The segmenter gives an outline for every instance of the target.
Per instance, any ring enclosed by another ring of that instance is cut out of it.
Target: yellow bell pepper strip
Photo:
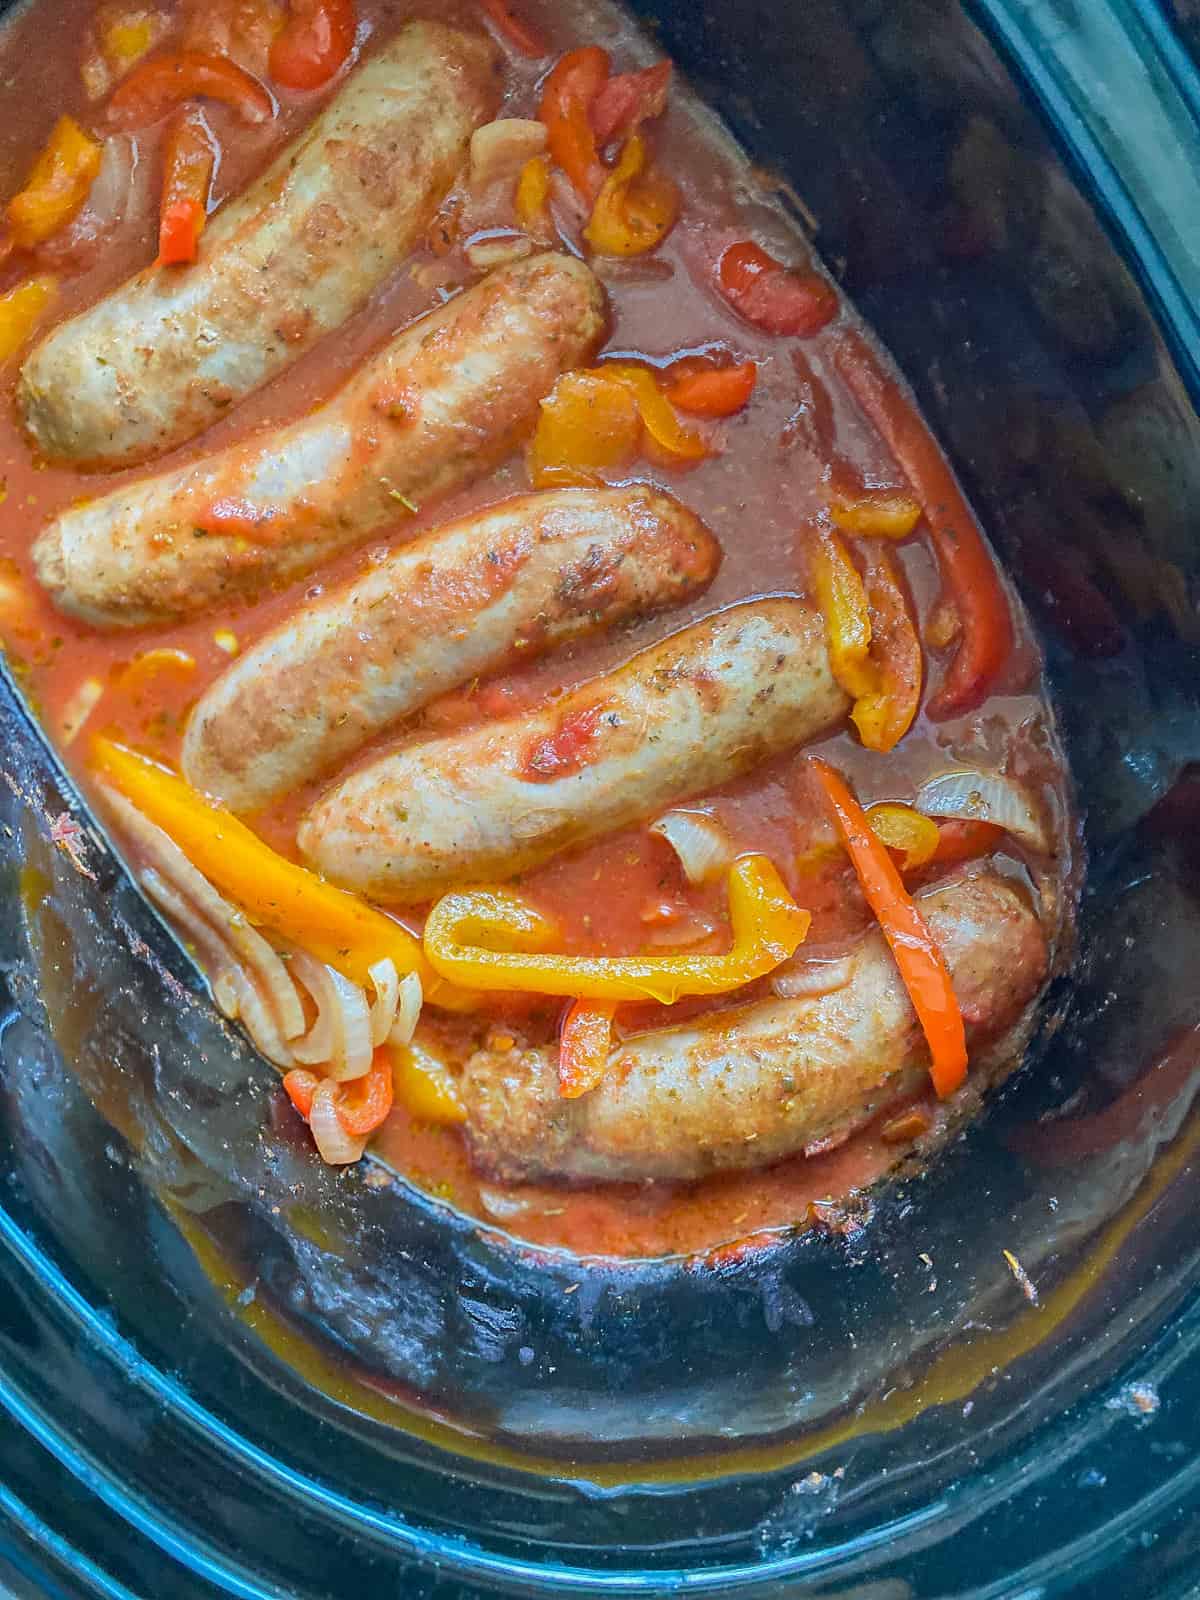
[[[645,141],[639,133],[627,139],[614,169],[605,177],[582,235],[594,251],[606,256],[626,257],[648,253],[662,243],[678,218],[682,199],[676,183],[650,163]]]
[[[624,466],[634,458],[641,438],[642,424],[636,399],[628,386],[604,370],[567,373],[560,377],[550,395],[540,403],[538,423],[528,451],[527,464],[533,486],[540,488],[568,484],[594,485],[600,482],[600,469]]]
[[[414,1041],[410,1046],[394,1048],[394,1075],[396,1098],[415,1119],[430,1124],[446,1126],[464,1123],[467,1115],[456,1081],[443,1062]]]
[[[514,199],[516,217],[526,231],[539,234],[546,226],[548,218],[548,206],[550,190],[550,165],[547,156],[534,156],[523,165],[518,177]]]
[[[24,186],[8,203],[6,210],[7,222],[14,243],[19,248],[28,250],[43,242],[72,220],[84,204],[101,165],[102,146],[70,116],[64,114],[57,121]]]
[[[857,698],[875,694],[878,689],[878,679],[870,659],[872,630],[866,589],[862,578],[843,542],[834,530],[818,525],[814,531],[814,546],[811,561],[811,576],[816,599],[825,623],[831,666],[835,679],[848,694]]]
[[[355,983],[367,986],[372,964],[389,957],[400,975],[417,971],[426,997],[437,1004],[460,1010],[469,998],[454,993],[425,963],[419,941],[408,931],[355,896],[279,855],[225,808],[216,805],[181,779],[146,757],[99,735],[91,743],[90,762],[92,773],[114,787],[175,842],[193,864],[215,887],[235,901],[253,922],[276,930]]]
[[[921,507],[914,499],[898,491],[866,489],[852,496],[845,496],[835,500],[830,507],[830,516],[839,529],[852,535],[903,540],[913,533],[921,517]]]
[[[946,963],[914,901],[908,893],[884,842],[872,831],[869,820],[842,777],[823,758],[811,757],[808,761],[822,789],[833,820],[858,877],[865,899],[884,933],[927,1040],[931,1055],[930,1075],[939,1097],[946,1098],[963,1083],[968,1066],[964,1024]]]
[[[902,853],[900,865],[902,872],[914,871],[932,861],[937,854],[941,838],[940,830],[936,822],[907,805],[885,802],[870,807],[866,814],[871,829],[889,849]]]
[[[519,991],[605,1001],[651,1000],[670,1005],[683,996],[726,994],[762,977],[789,958],[806,936],[811,919],[809,913],[797,907],[772,862],[758,854],[741,857],[729,872],[729,903],[732,938],[730,950],[720,955],[687,954],[619,957],[577,956],[545,952],[555,935],[555,924],[515,894],[499,888],[447,894],[432,908],[425,926],[425,953],[433,969],[449,982],[487,991]]]
[[[57,295],[57,279],[47,274],[27,279],[0,296],[0,363],[5,362],[23,346]]]
[[[578,999],[570,1007],[563,1021],[559,1038],[558,1079],[560,1098],[577,1098],[599,1086],[612,1047],[614,1008],[612,1004]]]
[[[871,664],[877,679],[875,687],[857,700],[850,714],[864,747],[882,753],[890,752],[909,730],[920,706],[924,667],[923,656],[916,621],[906,589],[890,556],[878,549],[868,553],[865,586],[872,635]]]
[[[700,460],[711,453],[710,445],[702,434],[684,426],[670,401],[659,387],[654,374],[649,368],[626,362],[608,362],[593,371],[608,378],[617,379],[629,389],[635,397],[643,426],[652,440],[670,456],[685,460]]]

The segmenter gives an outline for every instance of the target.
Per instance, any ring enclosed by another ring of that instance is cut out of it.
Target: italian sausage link
[[[488,40],[437,23],[413,22],[355,72],[307,130],[241,195],[220,208],[205,232],[196,265],[148,268],[54,331],[28,356],[20,378],[17,398],[26,426],[42,453],[53,459],[107,468],[142,461],[199,433],[356,312],[417,242],[463,164],[473,130],[495,113],[500,91],[498,59]]]
[[[457,883],[513,875],[561,851],[644,818],[669,801],[718,786],[775,753],[801,744],[844,716],[848,701],[832,679],[821,618],[799,600],[778,598],[742,604],[707,619],[636,655],[624,668],[585,685],[542,711],[507,719],[476,731],[413,746],[365,767],[323,797],[303,821],[298,835],[301,849],[330,878],[380,899],[407,902],[424,900]]]
[[[523,660],[624,619],[684,600],[710,581],[720,559],[717,543],[694,515],[666,494],[635,486],[608,490],[573,489],[517,497],[438,530],[390,554],[356,582],[306,606],[243,655],[202,697],[191,716],[183,747],[183,769],[190,782],[239,811],[254,809],[327,771],[381,730],[456,686],[518,657]]]
[[[549,252],[499,270],[394,337],[323,407],[278,432],[258,435],[194,464],[145,479],[63,513],[44,530],[33,547],[37,575],[60,608],[99,626],[128,627],[193,615],[305,574],[337,551],[362,542],[402,514],[401,501],[420,506],[491,470],[533,424],[538,405],[562,371],[589,358],[604,333],[603,290],[583,262]]]
[[[904,987],[882,935],[874,932],[857,949],[845,988],[817,998],[764,1001],[628,1040],[616,1047],[601,1085],[577,1100],[559,1098],[556,1048],[482,1050],[469,1060],[461,1083],[473,1156],[482,1167],[504,1179],[689,1180],[723,1169],[757,1167],[804,1150],[834,1145],[899,1096],[916,1090],[927,1072],[928,1052]],[[1013,1027],[1038,991],[1048,960],[1043,932],[1031,905],[1009,881],[990,874],[952,883],[922,896],[922,909],[950,968],[974,1050]]]

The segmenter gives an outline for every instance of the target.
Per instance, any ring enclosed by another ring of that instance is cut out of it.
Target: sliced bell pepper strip
[[[672,179],[652,166],[642,135],[634,134],[625,142],[615,168],[605,177],[582,235],[593,250],[605,256],[625,257],[647,253],[660,245],[678,219],[681,201],[679,189]]]
[[[351,1137],[364,1138],[375,1131],[387,1117],[394,1102],[393,1069],[390,1051],[385,1045],[375,1051],[370,1069],[366,1075],[350,1082],[336,1084],[333,1089],[334,1108],[343,1130]],[[314,1096],[323,1078],[308,1069],[294,1068],[283,1076],[283,1087],[297,1113],[307,1121],[311,1114]]]
[[[28,278],[0,296],[0,363],[5,362],[23,346],[57,295],[58,280],[49,274]]]
[[[670,456],[686,460],[700,460],[711,453],[710,445],[702,434],[686,427],[679,420],[670,401],[659,387],[654,374],[647,368],[634,363],[608,362],[593,370],[608,378],[615,378],[627,387],[635,397],[642,422],[651,439]]]
[[[811,560],[811,571],[816,600],[825,622],[830,661],[834,677],[846,692],[857,699],[878,692],[878,679],[870,658],[872,631],[866,588],[859,572],[840,537],[828,527],[818,526],[814,531],[815,546]]]
[[[346,61],[353,47],[357,22],[354,0],[289,0],[288,19],[271,44],[268,56],[268,72],[275,83],[292,90],[315,90],[326,84]]]
[[[184,51],[159,55],[140,64],[117,88],[108,105],[108,119],[116,126],[130,131],[153,123],[187,100],[202,98],[212,99],[227,105],[247,124],[262,124],[275,115],[275,102],[260,82],[228,58],[202,52]]]
[[[92,740],[90,759],[92,771],[119,791],[151,821],[166,832],[200,872],[241,907],[252,921],[275,929],[354,982],[366,986],[370,981],[370,966],[387,956],[400,974],[418,972],[426,996],[437,1004],[461,1007],[467,998],[453,994],[424,961],[419,941],[405,929],[352,894],[277,854],[227,809],[214,804],[180,778],[143,756],[101,736]]]
[[[449,982],[487,990],[519,991],[610,1001],[647,999],[670,1005],[684,995],[726,994],[764,975],[791,956],[807,934],[811,915],[797,907],[773,864],[763,855],[749,855],[736,861],[729,876],[729,901],[732,942],[729,951],[720,955],[597,957],[546,953],[543,947],[555,938],[555,924],[516,895],[500,888],[448,894],[433,907],[425,926],[425,952],[432,967]]]
[[[936,865],[954,865],[988,856],[998,849],[1005,837],[1005,830],[1000,824],[974,819],[949,819],[938,822],[939,838],[937,848],[931,860]]]
[[[840,305],[835,289],[818,273],[787,269],[753,241],[742,241],[726,248],[718,265],[718,282],[725,299],[745,320],[771,334],[806,337],[816,333],[836,316]]]
[[[415,1119],[426,1123],[445,1126],[464,1123],[467,1115],[456,1080],[441,1060],[414,1042],[408,1046],[395,1048],[394,1079],[396,1098]]]
[[[600,469],[625,465],[635,457],[641,437],[642,425],[636,398],[628,385],[603,370],[565,373],[540,405],[538,422],[526,461],[534,487],[570,484],[598,484]]]
[[[871,806],[865,815],[873,832],[892,850],[902,852],[901,870],[905,872],[917,870],[934,859],[939,845],[940,833],[936,822],[907,805],[887,802]]]
[[[598,144],[603,146],[615,139],[632,133],[645,121],[657,118],[665,111],[672,72],[671,61],[664,61],[642,70],[609,77],[591,105],[591,122]]]
[[[101,165],[103,147],[71,117],[65,114],[58,119],[24,186],[7,204],[6,216],[13,243],[19,248],[29,250],[47,239],[73,219],[84,204]]]
[[[855,496],[835,499],[830,508],[831,519],[843,531],[854,535],[886,538],[899,540],[910,537],[921,517],[921,506],[909,496],[893,490],[864,490]]]
[[[864,747],[884,754],[891,750],[910,729],[920,707],[924,666],[921,644],[910,600],[896,566],[886,552],[875,550],[868,552],[864,585],[871,627],[871,666],[876,678],[875,686],[859,697],[850,714]]]
[[[676,409],[692,415],[713,418],[729,417],[742,410],[750,400],[757,382],[758,368],[755,362],[719,367],[699,361],[677,363],[671,371],[666,389],[667,397]]]
[[[867,419],[879,433],[906,478],[926,517],[946,596],[962,621],[958,645],[943,681],[927,707],[932,716],[943,719],[975,708],[987,695],[1009,659],[1014,644],[1009,596],[971,511],[928,428],[895,378],[887,373],[875,351],[859,331],[847,328],[840,333],[833,350],[834,364]]]
[[[610,59],[606,51],[597,46],[586,46],[568,52],[559,60],[546,79],[538,115],[547,127],[549,153],[553,161],[565,174],[580,198],[589,203],[594,201],[605,181],[606,171],[600,157],[590,117],[593,103],[608,79]]]
[[[218,154],[216,142],[201,111],[195,106],[184,106],[176,113],[168,127],[164,143],[164,166],[160,216],[158,261],[164,265],[185,264],[196,261],[198,241],[207,219],[207,208],[212,177]]]
[[[600,1085],[612,1045],[615,1006],[611,1003],[577,1000],[570,1007],[563,1021],[559,1038],[558,1079],[560,1097],[577,1098]]]
[[[545,155],[533,157],[525,163],[520,172],[515,190],[514,205],[517,219],[527,231],[537,232],[544,226],[547,219],[550,188],[550,168],[548,159]]]
[[[480,0],[481,9],[494,25],[503,38],[522,55],[532,59],[541,58],[548,54],[546,42],[533,26],[516,12],[507,0]]]
[[[930,1048],[932,1081],[939,1097],[946,1098],[963,1083],[967,1068],[967,1052],[963,1019],[946,963],[917,907],[905,888],[886,845],[875,835],[864,812],[842,777],[823,758],[809,757],[810,765],[825,795],[833,820],[859,879],[863,894],[889,945]]]

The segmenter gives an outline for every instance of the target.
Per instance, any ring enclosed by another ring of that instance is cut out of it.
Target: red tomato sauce
[[[550,700],[697,618],[749,597],[805,591],[801,528],[829,501],[831,478],[876,488],[903,484],[894,463],[833,371],[827,326],[801,337],[781,336],[740,317],[718,288],[717,267],[728,247],[752,235],[783,258],[803,258],[793,223],[676,80],[664,115],[645,129],[657,164],[680,187],[681,219],[653,255],[594,263],[610,295],[613,325],[604,353],[665,368],[688,355],[758,366],[750,403],[726,420],[684,419],[711,440],[713,453],[685,469],[648,458],[607,474],[611,482],[652,481],[684,499],[720,538],[724,559],[712,587],[685,606],[441,697],[405,727],[382,736],[347,765],[251,820],[272,846],[294,857],[296,819],[329,782],[410,736],[457,729]],[[393,529],[284,590],[177,625],[103,634],[56,611],[34,581],[29,547],[46,520],[71,503],[226,446],[259,428],[293,419],[328,397],[380,341],[473,278],[450,204],[426,242],[350,323],[184,448],[126,473],[78,473],[37,460],[20,431],[11,399],[20,357],[0,369],[0,631],[10,664],[48,732],[85,788],[87,738],[100,730],[173,764],[190,708],[231,659],[311,597],[354,576],[380,550],[530,486],[522,454],[438,504],[399,512]],[[830,1154],[689,1185],[596,1185],[584,1191],[489,1184],[472,1169],[458,1129],[422,1125],[399,1104],[377,1139],[377,1153],[420,1187],[538,1244],[639,1255],[696,1251],[758,1231],[806,1222],[810,1202],[870,1184],[905,1152],[870,1130]],[[523,876],[515,886],[556,918],[570,952],[721,949],[729,934],[723,887],[689,886],[670,847],[642,826],[599,841]],[[922,718],[889,758],[870,755],[845,731],[818,746],[853,782],[862,801],[909,800],[923,777],[956,761],[994,766],[1005,754],[1055,792],[1061,845],[1066,811],[1033,639],[1019,616],[1017,645],[988,702],[972,714],[934,725]],[[809,948],[837,948],[868,926],[864,904],[798,756],[777,760],[698,804],[722,821],[738,850],[768,853],[813,919]],[[103,132],[102,110],[85,96],[79,65],[96,0],[34,0],[0,31],[0,198],[17,191],[60,112]],[[522,0],[505,9],[471,0],[359,0],[359,41],[383,38],[414,14],[481,28],[487,15],[507,53],[507,94],[499,116],[536,115],[540,80],[553,61],[527,53],[542,38],[554,54],[595,37],[597,13],[579,0]],[[162,123],[139,133],[132,200],[121,222],[65,269],[52,322],[85,307],[155,256]],[[332,90],[280,93],[277,120],[249,128],[218,104],[206,109],[222,148],[216,196],[236,194],[311,117]],[[926,537],[895,547],[924,629],[938,594],[937,570]],[[656,55],[616,11],[602,39],[617,74],[645,68]],[[498,997],[490,1015],[520,1017],[524,1033],[552,1039],[561,1006]],[[588,730],[577,719],[530,759],[560,764],[586,760]],[[461,1023],[429,1021],[451,1062],[469,1046]],[[663,1020],[663,1007],[622,1007],[617,1022],[627,1033]],[[504,206],[470,218],[482,235],[515,225]],[[28,259],[0,261],[0,294],[31,268]],[[927,653],[928,697],[947,661]],[[681,1003],[676,1019],[715,1002]]]

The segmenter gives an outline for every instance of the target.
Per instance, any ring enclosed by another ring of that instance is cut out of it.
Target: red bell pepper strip
[[[988,856],[997,849],[1006,837],[1005,829],[998,824],[976,819],[963,818],[938,821],[939,840],[930,864],[946,866],[955,865]]]
[[[931,1078],[941,1099],[951,1094],[963,1083],[968,1065],[964,1024],[946,963],[914,901],[909,895],[886,845],[872,830],[864,812],[842,777],[824,759],[812,757],[809,764],[822,788],[841,840],[853,865],[868,904],[886,938],[929,1045]]]
[[[389,1050],[384,1046],[376,1049],[371,1067],[364,1077],[335,1085],[334,1106],[339,1121],[346,1134],[355,1138],[365,1138],[379,1127],[391,1111],[394,1099],[393,1067]],[[314,1095],[322,1079],[311,1071],[296,1068],[289,1071],[283,1078],[283,1086],[295,1110],[306,1120],[310,1117]]]
[[[158,261],[161,265],[195,262],[199,237],[205,225],[210,187],[218,152],[214,138],[199,108],[189,105],[179,111],[169,125],[165,141],[163,187],[161,196]]]
[[[153,123],[187,100],[202,98],[214,99],[231,107],[246,124],[260,124],[271,119],[276,111],[272,97],[258,80],[227,58],[201,52],[185,51],[155,56],[136,67],[114,92],[108,107],[108,119],[118,128],[133,130]]]
[[[268,71],[273,81],[291,90],[315,90],[327,83],[343,65],[353,48],[357,20],[353,0],[290,0],[288,20],[271,44],[268,59]]]
[[[749,402],[756,385],[758,370],[754,362],[717,368],[705,362],[688,360],[680,363],[671,371],[666,389],[667,397],[676,408],[688,414],[712,418],[723,418],[736,414]]]
[[[562,1098],[576,1098],[599,1086],[612,1046],[612,1028],[615,1004],[591,1000],[576,1000],[567,1011],[560,1033],[558,1071],[559,1093]]]
[[[672,62],[664,61],[640,71],[615,75],[606,82],[591,106],[591,123],[598,145],[603,146],[618,138],[624,138],[643,122],[660,116],[665,111],[672,72]]]
[[[541,58],[549,53],[546,43],[534,27],[513,10],[506,0],[480,0],[481,9],[504,39],[522,55],[532,59]]]
[[[971,511],[930,432],[896,379],[886,372],[878,356],[860,332],[848,328],[840,333],[833,350],[834,364],[861,409],[887,445],[923,509],[939,565],[945,597],[956,609],[961,625],[958,646],[940,687],[927,706],[931,716],[942,719],[967,711],[982,703],[1008,660],[1013,647],[1013,628],[1007,592]]]
[[[818,273],[789,270],[751,240],[730,245],[719,259],[718,282],[724,297],[745,320],[771,334],[806,337],[816,333],[836,316],[840,304],[835,289]]]
[[[566,175],[579,196],[590,204],[595,201],[606,175],[590,118],[592,106],[608,78],[610,58],[599,46],[586,46],[567,52],[554,67],[546,79],[538,115],[548,129],[548,148],[552,160]]]

